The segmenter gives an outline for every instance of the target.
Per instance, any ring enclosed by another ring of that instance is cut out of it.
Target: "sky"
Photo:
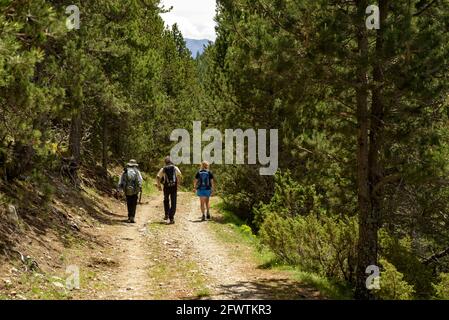
[[[176,22],[184,37],[192,39],[207,39],[213,41],[216,39],[214,18],[215,14],[216,4],[215,0],[162,0],[161,3],[165,8],[169,8],[173,5],[173,10],[169,13],[161,15],[167,25],[172,25]]]

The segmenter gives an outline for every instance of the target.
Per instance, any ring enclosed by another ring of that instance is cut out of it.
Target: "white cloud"
[[[216,37],[215,30],[215,23],[214,19],[215,15],[216,4],[215,0],[162,0],[161,3],[165,8],[169,8],[173,5],[173,10],[171,12],[161,15],[167,25],[172,25],[176,22],[184,36],[184,37],[194,39],[206,39],[215,41]]]

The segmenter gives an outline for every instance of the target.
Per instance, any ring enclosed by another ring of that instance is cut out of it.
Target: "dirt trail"
[[[124,205],[116,211],[124,218],[102,226],[99,230],[109,245],[105,250],[90,258],[90,266],[98,268],[96,280],[102,282],[88,295],[79,298],[108,299],[194,299],[200,298],[220,299],[319,299],[319,293],[290,279],[287,273],[259,268],[250,252],[251,248],[243,244],[227,243],[216,234],[212,227],[230,228],[221,224],[219,219],[205,223],[200,221],[199,201],[189,193],[179,193],[178,208],[175,225],[167,225],[163,220],[162,196],[153,196],[147,204],[139,207],[137,215],[137,224],[131,225],[123,223],[126,218]]]

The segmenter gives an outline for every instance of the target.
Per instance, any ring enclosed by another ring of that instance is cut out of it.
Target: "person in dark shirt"
[[[165,167],[161,168],[157,175],[157,186],[159,190],[164,192],[164,208],[165,216],[164,220],[170,220],[170,224],[174,224],[176,220],[174,220],[176,212],[178,187],[182,181],[182,176],[181,172],[178,167],[174,165],[170,157],[166,157],[165,162]]]

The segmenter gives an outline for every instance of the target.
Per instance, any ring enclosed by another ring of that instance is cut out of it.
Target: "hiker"
[[[126,196],[127,201],[128,215],[127,223],[135,223],[136,207],[137,209],[138,197],[139,194],[142,190],[142,185],[143,181],[142,176],[138,168],[138,164],[136,160],[131,160],[126,166],[120,178],[118,186],[118,190],[123,190]]]
[[[161,168],[157,175],[157,185],[158,189],[164,193],[164,209],[165,215],[164,220],[170,220],[170,224],[174,224],[175,222],[174,218],[176,213],[177,197],[178,186],[182,183],[182,174],[178,167],[174,165],[170,157],[166,157],[164,163],[165,161],[165,167]],[[161,186],[161,185],[163,185],[163,190]]]
[[[203,161],[201,165],[200,171],[196,174],[194,182],[194,191],[200,198],[201,209],[202,215],[202,221],[206,221],[206,219],[211,220],[210,209],[210,197],[212,196],[215,189],[215,182],[214,177],[211,171],[209,171],[209,164],[207,161]]]

